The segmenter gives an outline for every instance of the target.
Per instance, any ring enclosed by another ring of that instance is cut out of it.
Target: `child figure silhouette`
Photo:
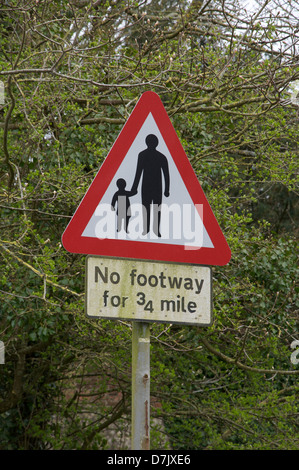
[[[129,220],[131,216],[131,211],[129,198],[132,194],[132,191],[128,191],[124,188],[126,188],[126,182],[123,178],[119,178],[116,183],[118,189],[113,196],[111,204],[113,210],[115,210],[115,206],[117,206],[116,212],[117,216],[117,232],[121,231],[122,223],[124,223],[124,229],[128,234],[128,228]]]

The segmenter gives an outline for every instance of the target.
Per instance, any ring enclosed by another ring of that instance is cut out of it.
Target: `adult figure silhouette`
[[[158,237],[161,237],[160,229],[161,215],[161,209],[163,186],[162,175],[164,179],[164,196],[169,197],[169,189],[170,183],[168,163],[167,158],[160,152],[156,148],[159,142],[157,136],[153,134],[149,134],[145,140],[147,148],[139,153],[138,158],[135,176],[131,191],[132,194],[136,194],[141,177],[142,177],[141,190],[141,197],[143,209],[143,235],[147,234],[150,229],[150,218],[151,206],[153,206],[153,230]]]

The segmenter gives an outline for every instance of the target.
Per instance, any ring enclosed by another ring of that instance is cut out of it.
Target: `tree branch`
[[[275,375],[273,374],[290,375],[299,375],[299,370],[288,370],[270,369],[266,369],[251,367],[244,364],[239,361],[232,358],[222,353],[209,343],[206,339],[202,337],[201,341],[204,345],[210,352],[214,354],[222,360],[230,364],[235,365],[239,368],[247,371],[259,373],[268,374]]]
[[[8,149],[8,134],[9,122],[13,112],[15,105],[15,100],[11,87],[11,76],[9,76],[7,86],[8,93],[11,99],[11,103],[5,118],[4,126],[3,141],[4,162],[6,165],[8,169],[9,174],[8,185],[8,189],[10,193],[14,178],[14,169],[12,164],[10,160],[10,157]]]
[[[52,281],[48,278],[46,274],[41,272],[23,260],[11,251],[6,247],[5,247],[3,243],[0,243],[0,248],[1,248],[11,256],[28,268],[36,274],[46,282],[46,283],[51,285],[62,290],[78,297],[81,297],[85,295],[84,293],[78,293],[66,287],[59,285],[59,284]]]

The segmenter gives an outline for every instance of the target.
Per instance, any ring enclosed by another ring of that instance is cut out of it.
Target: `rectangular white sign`
[[[161,322],[178,323],[208,326],[212,324],[212,272],[210,267],[194,265],[177,264],[119,258],[88,256],[86,260],[86,314],[90,317],[98,317],[112,319],[136,320],[150,322]]]

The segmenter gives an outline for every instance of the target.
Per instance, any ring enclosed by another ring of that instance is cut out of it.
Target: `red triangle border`
[[[72,253],[161,261],[207,265],[225,265],[230,261],[231,255],[230,249],[209,204],[167,113],[160,98],[156,93],[150,91],[143,93],[124,126],[89,188],[78,207],[62,236],[62,243],[65,249]],[[202,247],[198,249],[188,248],[183,245],[161,244],[142,241],[102,239],[81,236],[99,202],[102,198],[129,149],[149,114],[151,112],[194,204],[203,204],[204,225],[213,244],[214,248]]]

